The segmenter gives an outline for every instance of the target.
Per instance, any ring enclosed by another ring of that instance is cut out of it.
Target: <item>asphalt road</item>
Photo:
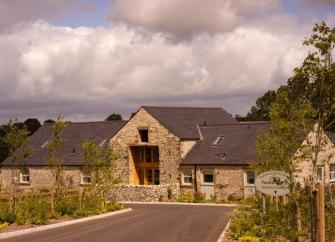
[[[216,242],[226,225],[233,209],[228,207],[216,206],[198,206],[180,205],[132,204],[125,206],[132,207],[133,211],[118,215],[100,219],[48,230],[2,240],[0,241],[25,242],[74,242],[172,242]]]

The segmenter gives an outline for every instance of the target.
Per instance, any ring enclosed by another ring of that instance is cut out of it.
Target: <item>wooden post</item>
[[[265,196],[266,195],[262,194],[262,198],[263,210],[263,216],[267,215],[266,214],[266,201]]]
[[[54,205],[55,202],[55,197],[54,190],[52,189],[50,190],[51,204],[51,210],[53,214],[54,212],[55,203]]]
[[[320,183],[318,187],[317,201],[318,219],[318,227],[317,231],[318,235],[318,242],[325,242],[325,208],[324,185],[323,183]]]

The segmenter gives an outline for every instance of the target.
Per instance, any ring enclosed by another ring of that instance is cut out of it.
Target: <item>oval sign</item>
[[[263,173],[256,177],[255,184],[256,190],[266,195],[277,196],[284,196],[288,194],[289,192],[289,176],[287,173],[279,171],[271,171]]]

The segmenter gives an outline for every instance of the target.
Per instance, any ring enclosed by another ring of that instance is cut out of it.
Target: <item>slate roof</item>
[[[221,165],[246,165],[257,161],[256,150],[256,146],[257,136],[263,131],[270,129],[270,123],[262,122],[251,122],[249,123],[215,125],[209,125],[200,127],[202,133],[204,138],[196,143],[181,162],[182,165],[190,164]],[[217,145],[212,145],[218,136],[224,136],[223,141]]]
[[[327,134],[326,132],[327,136],[331,139],[334,144],[335,144],[335,133],[331,132],[327,132]]]
[[[82,153],[81,144],[87,140],[93,140],[98,145],[105,139],[109,140],[125,123],[125,121],[110,121],[106,122],[84,122],[80,123],[70,122],[66,128],[62,131],[62,136],[65,140],[65,143],[60,152],[64,159],[64,165],[81,165]],[[34,152],[26,165],[34,166],[47,165],[46,160],[49,156],[47,148],[41,149],[41,147],[44,143],[53,139],[54,124],[45,124],[40,128],[29,138],[28,143],[32,148]],[[1,166],[12,165],[11,159],[7,158],[4,162],[1,163]],[[21,159],[18,164],[24,164]]]
[[[232,117],[233,116],[221,108],[201,107],[164,107],[144,106],[143,108],[147,111],[167,128],[176,135],[180,138],[185,139],[200,139],[198,130],[196,125],[203,125],[205,121],[207,125],[214,124],[231,124],[238,123],[238,121]]]

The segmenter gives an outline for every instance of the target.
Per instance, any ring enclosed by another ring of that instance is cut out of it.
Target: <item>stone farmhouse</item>
[[[66,179],[66,187],[77,187],[85,184],[90,181],[90,175],[83,172],[81,144],[87,140],[94,140],[98,146],[108,145],[119,158],[114,162],[116,175],[121,179],[121,184],[117,185],[110,193],[118,200],[137,200],[148,201],[164,199],[171,193],[175,196],[181,193],[193,195],[201,193],[209,199],[213,197],[224,200],[240,198],[254,194],[255,172],[250,169],[250,164],[257,162],[256,153],[256,145],[257,137],[261,132],[270,129],[270,124],[265,122],[239,122],[221,108],[169,107],[162,107],[142,106],[128,122],[122,121],[69,123],[63,132],[65,143],[61,153],[64,158],[64,171]],[[48,155],[47,147],[48,141],[52,139],[53,129],[53,124],[45,124],[28,140],[29,144],[35,151],[26,164],[20,159],[20,168],[17,172],[17,181],[20,188],[40,188],[53,186],[54,182],[50,168],[46,162]],[[12,176],[11,170],[12,164],[8,158],[1,165],[1,188],[10,187]],[[335,181],[335,158],[332,163],[322,169],[323,175],[322,179],[329,181]],[[334,138],[330,146],[334,147]]]

